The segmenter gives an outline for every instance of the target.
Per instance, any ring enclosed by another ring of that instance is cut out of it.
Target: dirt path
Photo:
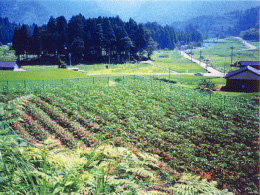
[[[257,50],[257,47],[251,44],[239,37],[234,37],[237,39],[241,42],[243,43],[243,44],[246,48],[246,50]]]
[[[206,70],[209,73],[204,73],[203,76],[207,76],[220,77],[224,77],[225,75],[225,74],[211,67],[210,65],[198,60],[193,58],[189,55],[183,51],[180,51],[180,54],[187,59],[192,61],[192,62],[196,63]]]

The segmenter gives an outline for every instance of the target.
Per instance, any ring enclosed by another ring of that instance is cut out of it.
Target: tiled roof
[[[15,67],[16,63],[15,61],[0,61],[0,67],[11,68]]]
[[[227,78],[240,73],[245,71],[248,70],[254,73],[259,76],[260,76],[260,70],[258,70],[250,66],[246,66],[244,67],[239,69],[235,71],[230,72],[227,74],[226,74],[225,78]]]
[[[260,66],[260,61],[241,61],[238,63],[242,66]]]

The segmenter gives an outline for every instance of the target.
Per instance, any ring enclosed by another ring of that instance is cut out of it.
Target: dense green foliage
[[[195,45],[199,45],[203,42],[203,38],[201,33],[192,25],[191,24],[187,26],[186,27],[184,31],[179,31],[175,32],[174,28],[167,25],[163,27],[155,22],[151,23],[146,23],[145,26],[150,32],[151,30],[151,35],[154,41],[158,42],[158,48],[161,49],[167,49],[165,48],[172,50],[177,46],[191,43],[195,43]]]
[[[240,33],[240,37],[241,37],[246,40],[260,41],[259,40],[259,29],[257,28],[251,28],[245,31],[243,31]]]
[[[0,45],[3,44],[9,43],[12,42],[14,28],[15,24],[9,22],[8,18],[1,18],[0,16],[0,27],[1,25],[0,32]]]
[[[64,16],[56,18],[51,17],[47,25],[44,25],[40,27],[35,26],[34,31],[32,36],[29,35],[24,24],[19,30],[15,29],[13,41],[13,47],[15,50],[17,55],[30,54],[34,54],[38,55],[42,53],[49,54],[66,54],[71,53],[73,59],[77,62],[82,60],[83,57],[88,62],[109,60],[121,62],[129,60],[129,58],[134,59],[138,59],[143,56],[143,52],[146,51],[155,49],[152,45],[154,44],[152,39],[147,31],[142,24],[137,24],[134,20],[130,19],[129,22],[123,22],[119,17],[111,18],[103,18],[85,19],[83,15],[72,16],[68,23]]]
[[[42,88],[42,83],[36,84],[26,90],[16,88],[5,91],[5,95],[1,97],[2,101],[10,100],[17,96],[23,103],[19,108],[22,120],[12,123],[12,127],[29,141],[39,141],[44,138],[37,136],[41,132],[54,136],[61,141],[62,145],[72,148],[79,146],[93,146],[98,144],[100,140],[110,139],[115,145],[129,147],[133,152],[142,151],[159,155],[161,160],[156,171],[160,179],[159,189],[165,192],[174,188],[179,178],[178,172],[191,172],[199,174],[204,178],[217,180],[219,187],[227,186],[237,192],[257,194],[258,170],[257,164],[259,156],[258,151],[259,144],[258,140],[258,107],[254,102],[240,98],[229,98],[222,96],[179,87],[159,81],[136,78],[135,80],[128,78],[113,78],[115,84],[103,88],[102,83],[88,84],[84,82],[69,81],[63,84],[54,85],[54,83],[46,84]],[[27,94],[32,94],[29,96],[20,97]],[[108,80],[104,79],[105,86]],[[35,128],[37,124],[40,128]]]
[[[8,18],[2,18],[0,15],[0,47],[3,44],[11,43],[13,38],[14,32],[15,27],[20,28],[21,28],[21,25],[13,22],[10,22]],[[33,29],[33,25],[27,26],[30,34],[31,34]],[[0,12],[1,14],[1,9]]]

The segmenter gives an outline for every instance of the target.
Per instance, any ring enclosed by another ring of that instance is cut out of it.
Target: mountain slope
[[[8,17],[11,22],[21,23],[32,24],[32,23],[41,24],[47,21],[49,17],[50,14],[48,10],[38,2],[36,1],[29,1],[27,2],[15,0],[6,1],[4,0],[0,0],[0,17]]]

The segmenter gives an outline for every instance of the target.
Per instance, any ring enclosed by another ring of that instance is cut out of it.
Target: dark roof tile
[[[0,61],[0,67],[4,68],[2,67],[8,68],[12,68],[16,66],[17,65],[15,61]]]
[[[232,76],[241,73],[239,72],[243,72],[247,70],[248,70],[260,76],[260,70],[258,70],[254,68],[249,66],[244,66],[246,67],[243,67],[235,71],[230,72],[227,74],[226,74],[225,78],[228,78]]]
[[[260,66],[260,61],[241,61],[239,62],[241,66]]]

